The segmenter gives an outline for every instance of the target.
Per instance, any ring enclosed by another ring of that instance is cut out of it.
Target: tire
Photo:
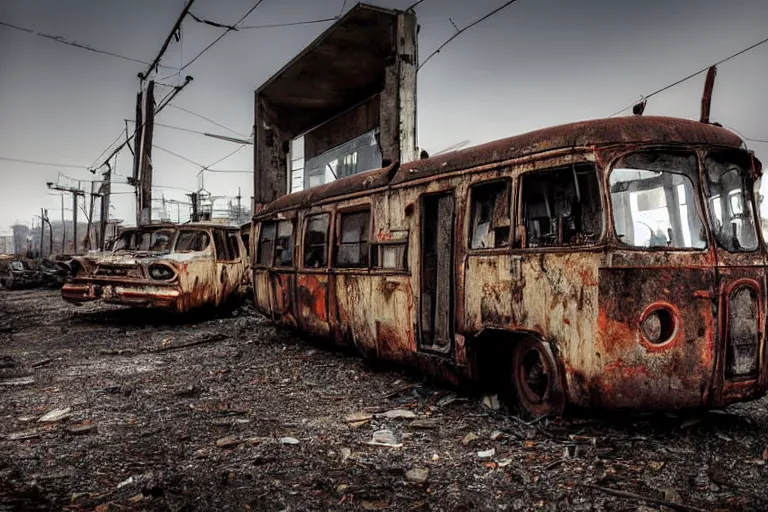
[[[560,373],[552,352],[546,344],[534,338],[527,338],[518,342],[513,348],[512,361],[512,383],[516,396],[518,404],[525,415],[535,418],[546,416],[561,416],[565,407],[565,398]]]

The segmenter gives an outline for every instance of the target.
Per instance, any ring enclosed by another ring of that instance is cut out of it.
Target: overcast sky
[[[522,0],[460,36],[422,69],[418,77],[419,145],[432,153],[467,139],[475,144],[555,124],[608,116],[639,98],[768,36],[767,0],[646,0],[642,2],[607,0]],[[0,25],[0,157],[75,165],[82,169],[38,166],[0,160],[0,232],[16,221],[29,222],[42,206],[49,208],[52,218],[60,218],[60,198],[48,192],[45,183],[56,180],[59,170],[72,178],[93,179],[86,169],[125,127],[124,119],[134,117],[137,76],[146,66],[74,48]],[[247,137],[253,126],[253,91],[328,26],[324,24],[242,31],[230,34],[182,73],[195,78],[173,103],[210,118]],[[152,61],[186,1],[177,0],[0,0],[0,20],[144,61]],[[719,67],[711,118],[751,138],[768,140],[768,48],[768,43]],[[426,0],[417,7],[422,60],[455,32],[450,20],[462,28],[502,4],[504,0]],[[250,25],[301,21],[337,16],[344,0],[265,0],[245,22]],[[238,148],[234,144],[157,126],[154,143],[205,166]],[[221,30],[186,19],[181,42],[170,45],[158,77],[168,84],[177,84],[181,78],[171,68],[189,60],[220,34]],[[646,114],[698,118],[703,75],[650,99]],[[195,190],[199,167],[155,148],[155,185]],[[191,12],[223,23],[235,23],[256,0],[196,0]],[[205,187],[216,195],[235,196],[239,186],[245,198],[252,196],[252,174],[207,174]],[[182,111],[168,107],[155,122],[228,135],[232,133]],[[116,184],[112,216],[130,221],[135,218],[131,187]],[[214,168],[252,171],[252,148],[248,147]],[[118,161],[117,175],[130,175],[131,155],[125,150]],[[376,5],[404,9],[414,0],[372,0]],[[768,143],[750,143],[762,160],[768,162]],[[184,200],[185,190],[156,189],[170,199]]]

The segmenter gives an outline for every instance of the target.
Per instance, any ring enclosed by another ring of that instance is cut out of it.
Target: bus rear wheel
[[[548,348],[543,342],[532,338],[527,338],[517,343],[513,348],[512,383],[519,404],[524,414],[536,418],[544,416],[557,416],[562,414],[565,404],[565,399],[556,363],[552,354]]]

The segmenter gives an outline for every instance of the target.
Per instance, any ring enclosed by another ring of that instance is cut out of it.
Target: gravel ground
[[[176,317],[145,310],[92,306],[72,307],[60,300],[57,290],[0,292],[0,511],[9,510],[586,510],[687,510],[768,510],[768,414],[764,400],[694,416],[650,416],[569,414],[566,418],[527,422],[497,406],[493,397],[469,397],[396,369],[380,369],[352,356],[320,347],[274,327],[246,307],[225,316],[202,314]]]

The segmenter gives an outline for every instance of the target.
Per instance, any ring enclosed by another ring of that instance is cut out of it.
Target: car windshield
[[[724,154],[720,153],[711,153],[705,159],[704,166],[707,185],[705,189],[709,205],[710,219],[717,242],[724,250],[736,252],[757,250],[758,239],[752,203],[752,194],[753,186],[748,155],[737,153]]]
[[[704,225],[696,207],[694,181],[697,171],[696,157],[692,154],[647,151],[628,155],[617,162],[610,175],[610,189],[616,234],[620,241],[629,246],[641,248],[695,249],[704,249],[707,244]]]
[[[170,229],[156,229],[140,231],[136,230],[122,233],[115,244],[114,252],[129,251],[135,251],[165,253],[170,252],[174,234],[174,230]]]

